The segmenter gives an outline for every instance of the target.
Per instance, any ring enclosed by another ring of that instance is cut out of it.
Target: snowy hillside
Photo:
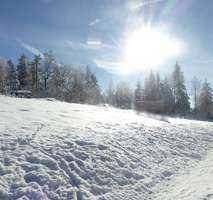
[[[205,200],[209,200],[213,199],[213,154],[212,152],[194,168],[188,170],[182,174],[169,181],[165,187],[161,187],[158,193],[154,194],[156,195],[156,199],[160,200],[171,199],[191,200],[194,199]]]
[[[205,170],[206,166],[209,162],[208,154],[213,148],[213,123],[192,121],[188,120],[156,117],[155,119],[144,115],[138,115],[132,111],[119,110],[114,108],[71,104],[49,100],[19,99],[0,96],[0,199],[23,199],[44,200],[48,199],[59,200],[73,199],[78,200],[132,200],[155,199],[185,199],[180,195],[185,191],[186,199],[199,199],[203,198],[210,199],[213,192],[213,187],[211,188],[212,165]],[[204,184],[199,183],[204,187],[194,191],[195,186],[200,182],[206,180],[205,176],[206,170],[208,175],[207,186],[210,190],[206,189]],[[190,183],[186,183],[186,179],[194,179],[199,180]],[[203,177],[197,175],[203,172]],[[184,175],[184,171],[189,173]],[[185,180],[184,185],[181,183]]]

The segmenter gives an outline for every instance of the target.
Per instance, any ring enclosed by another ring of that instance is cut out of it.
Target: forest
[[[69,65],[59,64],[51,50],[41,55],[35,55],[33,60],[29,60],[24,54],[20,56],[17,64],[15,64],[10,60],[0,59],[0,93],[11,96],[15,96],[16,91],[30,91],[33,98],[54,98],[58,100],[72,103],[93,104],[106,104],[124,109],[133,109],[139,112],[148,112],[171,115],[207,119],[213,119],[213,91],[209,82],[206,79],[203,83],[195,76],[191,82],[192,95],[190,98],[185,85],[184,74],[180,66],[177,62],[171,74],[162,78],[159,73],[154,73],[151,71],[148,76],[144,78],[144,84],[138,81],[135,88],[131,88],[128,82],[119,82],[114,85],[113,80],[109,80],[108,88],[102,92],[96,76],[90,69],[89,67],[82,67],[74,65]]]

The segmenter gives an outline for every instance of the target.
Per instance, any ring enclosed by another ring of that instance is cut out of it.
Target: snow
[[[160,200],[169,199],[194,200],[194,199],[201,200],[208,200],[213,199],[213,152],[210,152],[195,168],[191,169],[190,169],[176,177],[165,186],[163,190],[161,188],[158,193],[155,194],[155,199]]]
[[[130,110],[120,110],[113,107],[72,104],[46,99],[20,99],[0,96],[0,199],[34,199],[43,200],[48,199],[61,200],[70,199],[81,200],[85,199],[104,200],[118,200],[168,199],[184,199],[182,195],[189,196],[189,199],[197,199],[192,196],[198,193],[195,197],[211,199],[212,168],[207,167],[212,158],[213,136],[213,123],[140,114]],[[188,179],[192,181],[185,187],[181,191],[182,182]],[[199,182],[208,181],[207,185]]]

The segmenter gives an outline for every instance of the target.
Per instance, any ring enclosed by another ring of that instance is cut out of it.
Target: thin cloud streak
[[[88,24],[89,26],[93,26],[99,23],[100,23],[101,20],[98,18],[95,19]]]
[[[132,2],[134,1],[128,3],[129,9],[134,12],[135,11],[136,11],[147,5],[159,3],[164,1],[166,0],[138,0],[140,1],[135,2],[137,1]]]
[[[88,39],[86,43],[78,42],[74,42],[70,40],[68,40],[67,39],[66,44],[69,46],[74,49],[79,50],[97,50],[110,49],[114,48],[113,46],[106,44],[102,43],[102,41],[95,39]]]
[[[43,59],[44,57],[44,56],[42,52],[38,49],[28,44],[23,42],[24,41],[18,40],[16,41],[25,49],[35,55],[40,55]]]
[[[113,71],[118,71],[116,70],[120,69],[120,64],[122,63],[109,61],[98,59],[94,59],[94,63],[100,68],[102,68],[106,70]]]

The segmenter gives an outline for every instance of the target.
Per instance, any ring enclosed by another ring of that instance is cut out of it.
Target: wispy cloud
[[[113,46],[103,43],[101,40],[97,39],[91,39],[93,38],[89,39],[84,43],[82,42],[76,42],[69,40],[66,41],[66,44],[72,48],[74,49],[81,50],[97,50],[110,49],[114,48]]]
[[[131,11],[133,11],[133,12],[138,10],[147,5],[155,4],[166,0],[136,0],[134,1],[128,1],[128,6]]]
[[[38,49],[20,40],[17,40],[18,43],[25,49],[35,55],[40,55],[43,59],[44,57],[44,56],[42,52]]]
[[[123,74],[127,74],[132,72],[130,67],[128,66],[127,65],[127,64],[123,62],[109,61],[101,59],[94,59],[94,62],[97,66],[98,67],[106,70],[112,73],[118,74],[116,73]]]
[[[95,19],[88,24],[89,26],[93,26],[99,23],[100,23],[101,19],[97,18]]]
[[[70,40],[66,40],[66,45],[74,49],[87,49],[87,48],[86,44],[79,42],[75,42]]]
[[[93,61],[96,65],[98,67],[115,74],[122,74],[124,75],[129,74],[133,74],[139,73],[141,72],[146,73],[151,69],[148,67],[140,67],[131,63],[129,63],[124,60],[118,60],[120,61],[114,60],[98,59],[94,59]]]
[[[106,70],[113,73],[118,73],[116,72],[120,71],[122,63],[118,62],[109,61],[100,59],[94,59],[94,62],[97,66],[98,67]]]

